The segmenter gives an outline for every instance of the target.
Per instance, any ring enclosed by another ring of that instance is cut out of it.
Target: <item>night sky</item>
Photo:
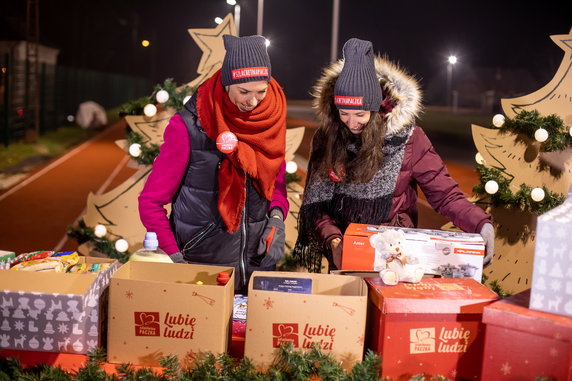
[[[521,1],[407,1],[341,0],[338,57],[345,41],[352,37],[371,40],[376,51],[397,62],[420,80],[423,87],[446,70],[446,57],[453,52],[459,57],[459,64],[482,68],[525,69],[541,84],[548,82],[561,62],[564,52],[551,41],[550,35],[570,33],[572,18],[564,9],[567,1],[544,1],[526,5]],[[124,73],[148,78],[156,84],[171,76],[179,85],[196,78],[196,71],[202,52],[187,32],[187,28],[215,28],[215,16],[223,17],[233,9],[223,0],[152,1],[142,0],[104,0],[92,1],[40,0],[40,43],[60,49],[59,64],[110,72]],[[272,41],[269,50],[273,65],[273,75],[284,88],[289,99],[306,99],[313,83],[330,58],[332,0],[264,0],[264,35]],[[0,0],[0,40],[16,40],[25,38],[26,0]],[[257,0],[242,0],[240,35],[256,34]],[[153,44],[148,48],[141,47],[140,40],[146,38]]]

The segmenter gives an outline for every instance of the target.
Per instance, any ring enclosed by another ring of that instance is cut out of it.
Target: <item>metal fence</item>
[[[79,104],[86,101],[93,101],[108,109],[152,93],[152,84],[148,79],[120,74],[108,73],[62,66],[43,64],[40,68],[39,93],[40,100],[39,105],[40,134],[56,129],[60,126],[70,123],[66,120],[68,115],[75,115]],[[33,118],[26,118],[26,113],[33,111],[30,106],[26,107],[26,97],[25,62],[11,59],[10,55],[6,54],[0,63],[0,137],[2,145],[6,146],[24,138],[26,130],[34,127],[25,124],[33,122]]]

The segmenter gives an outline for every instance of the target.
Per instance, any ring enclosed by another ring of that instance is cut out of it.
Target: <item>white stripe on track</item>
[[[75,155],[83,150],[90,145],[99,140],[104,136],[109,133],[112,129],[111,128],[85,142],[73,149],[31,176],[27,178],[10,189],[6,192],[0,195],[0,201],[27,185],[59,165],[63,162],[69,159]]]

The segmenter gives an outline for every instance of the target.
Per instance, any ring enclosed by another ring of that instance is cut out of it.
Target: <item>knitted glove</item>
[[[491,264],[493,260],[494,252],[494,244],[495,234],[493,225],[490,223],[485,223],[482,227],[480,233],[485,243],[485,256],[483,260],[483,266],[485,267]]]
[[[169,256],[174,263],[180,263],[185,264],[187,263],[184,259],[182,254],[179,252],[175,252],[177,253],[174,253]]]
[[[267,221],[266,226],[260,240],[257,252],[258,256],[264,256],[260,263],[260,267],[267,267],[275,265],[284,255],[285,237],[285,226],[282,217],[282,212],[277,207],[271,210],[271,216]]]

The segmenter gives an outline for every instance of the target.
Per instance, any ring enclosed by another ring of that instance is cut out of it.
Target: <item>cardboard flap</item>
[[[528,289],[519,293],[493,303],[485,307],[483,314],[483,323],[507,328],[525,332],[533,332],[539,335],[563,341],[572,342],[572,318],[566,316],[553,314],[528,308],[529,304],[531,290]]]
[[[483,313],[483,307],[498,299],[497,295],[485,286],[472,279],[425,278],[419,283],[399,283],[394,286],[386,286],[380,278],[365,278],[370,290],[370,299],[384,314],[395,313],[420,313],[455,314]]]

